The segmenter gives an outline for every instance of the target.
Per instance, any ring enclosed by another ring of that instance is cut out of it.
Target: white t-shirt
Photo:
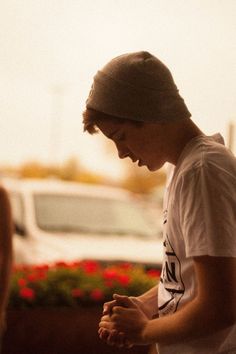
[[[223,138],[218,134],[212,137],[202,135],[194,138],[186,145],[172,173],[172,177],[167,185],[164,201],[164,259],[161,280],[159,284],[158,297],[159,315],[163,316],[176,312],[193,299],[196,293],[196,284],[194,273],[192,257],[202,255],[236,257],[236,159],[230,151],[222,145]],[[159,354],[201,354],[236,353],[236,325],[228,329],[217,333],[201,340],[191,341],[173,345],[158,345]]]

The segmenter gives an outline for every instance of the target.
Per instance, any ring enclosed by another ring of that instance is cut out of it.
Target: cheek
[[[127,145],[129,149],[133,152],[139,154],[137,155],[143,154],[143,153],[146,149],[145,145],[141,139],[139,141],[138,139],[136,140],[127,142]]]

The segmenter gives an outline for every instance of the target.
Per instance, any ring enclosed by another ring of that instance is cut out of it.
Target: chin
[[[149,171],[153,172],[159,169],[157,168],[152,167],[154,166],[147,166],[149,165],[146,166]]]
[[[148,165],[146,165],[146,166],[149,171],[154,172],[160,169],[163,165],[154,166]]]

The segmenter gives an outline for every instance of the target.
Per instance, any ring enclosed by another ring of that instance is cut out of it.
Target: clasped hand
[[[149,320],[147,312],[143,303],[135,297],[131,297],[120,295],[115,294],[113,297],[114,300],[104,304],[103,315],[99,324],[99,331],[98,331],[100,338],[110,345],[115,345],[119,347],[131,347],[135,344],[147,344],[145,337],[145,329],[147,324]]]

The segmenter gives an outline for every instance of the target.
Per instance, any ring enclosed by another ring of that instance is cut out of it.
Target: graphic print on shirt
[[[179,303],[184,294],[185,288],[181,275],[181,265],[180,261],[177,256],[167,234],[165,234],[164,245],[164,258],[162,272],[159,285],[159,312],[160,316],[166,315],[172,313],[176,311]],[[167,211],[164,212],[164,224],[168,223],[167,222]]]

